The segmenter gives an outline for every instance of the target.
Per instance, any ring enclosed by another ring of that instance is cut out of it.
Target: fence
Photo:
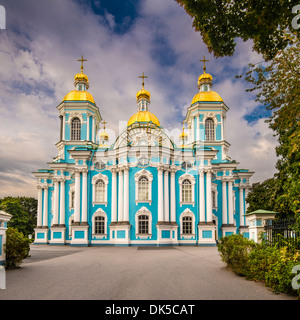
[[[295,222],[295,218],[285,218],[287,219],[269,220],[267,225],[265,226],[266,236],[266,240],[269,245],[277,245],[280,247],[285,246],[288,244],[296,248],[300,249],[300,236],[299,232],[296,232],[294,226]]]

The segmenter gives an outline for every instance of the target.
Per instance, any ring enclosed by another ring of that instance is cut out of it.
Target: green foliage
[[[264,1],[250,0],[246,1],[242,0],[230,0],[226,1],[214,0],[176,0],[176,2],[183,6],[187,14],[191,16],[193,20],[193,26],[202,36],[203,41],[207,46],[209,52],[213,52],[216,57],[230,56],[234,53],[236,44],[235,42],[236,38],[240,38],[244,41],[252,39],[254,44],[253,49],[259,53],[262,53],[266,60],[272,59],[278,51],[286,47],[291,42],[284,35],[284,31],[289,30],[295,32],[291,25],[294,14],[292,14],[292,8],[300,2],[297,0],[274,0]]]
[[[300,214],[300,105],[300,43],[297,37],[290,35],[286,35],[290,40],[292,45],[283,50],[279,50],[271,62],[267,64],[253,65],[249,64],[249,69],[245,75],[245,80],[254,86],[247,91],[255,91],[258,102],[265,106],[268,110],[272,111],[272,115],[267,121],[270,127],[274,132],[278,139],[278,145],[276,148],[276,152],[278,159],[276,166],[278,172],[273,178],[266,181],[261,184],[260,195],[258,199],[265,198],[270,210],[280,212],[281,216]],[[258,192],[252,195],[249,195],[249,199],[254,199]]]
[[[254,242],[244,237],[240,234],[232,234],[232,235],[221,238],[217,246],[219,251],[221,255],[222,261],[224,261],[228,266],[231,269],[238,275],[245,276],[247,272],[248,268],[248,256],[251,251],[255,245]]]
[[[247,239],[242,239],[243,235],[230,235],[221,239],[218,245],[218,249],[220,253],[222,261],[226,263],[229,268],[233,270],[237,274],[243,276],[250,280],[261,281],[276,292],[290,293],[300,295],[300,289],[296,290],[292,289],[292,280],[295,275],[292,272],[293,267],[300,264],[300,251],[290,246],[286,246],[281,248],[277,246],[268,246],[263,242],[259,244],[253,242]]]
[[[14,228],[8,228],[6,231],[6,241],[5,248],[6,258],[5,267],[8,268],[14,268],[19,267],[19,266],[26,257],[28,257],[30,249],[30,243],[31,241],[21,233],[19,232]]]
[[[25,197],[6,197],[0,201],[0,209],[12,215],[11,219],[8,223],[8,227],[16,228],[20,232],[27,236],[34,233],[34,228],[36,227],[37,205],[37,200],[33,198]]]

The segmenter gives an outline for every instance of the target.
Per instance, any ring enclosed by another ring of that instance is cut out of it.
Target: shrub
[[[253,241],[246,238],[240,234],[232,234],[232,235],[221,238],[217,246],[221,256],[222,261],[224,261],[230,269],[231,269],[237,274],[241,276],[246,276],[248,271],[248,257],[251,250],[255,247],[255,243]]]
[[[31,242],[28,238],[24,237],[24,235],[16,230],[15,228],[8,228],[6,232],[6,243],[5,247],[6,257],[5,267],[8,268],[14,268],[19,267],[19,266],[26,257],[28,257],[30,249],[30,242]]]
[[[280,248],[276,246],[268,246],[263,242],[259,244],[245,238],[241,235],[233,235],[235,234],[221,238],[218,244],[218,249],[222,259],[227,265],[231,269],[238,275],[245,276],[250,280],[261,281],[276,292],[296,294],[300,295],[300,289],[296,290],[292,287],[292,281],[295,275],[292,271],[293,267],[300,264],[300,251],[291,246],[287,246]]]

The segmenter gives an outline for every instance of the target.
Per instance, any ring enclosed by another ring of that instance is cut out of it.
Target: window
[[[142,169],[135,174],[135,198],[136,204],[139,202],[147,202],[151,204],[152,200],[152,196],[151,192],[152,188],[152,184],[153,176],[150,171],[143,169]]]
[[[140,215],[138,218],[138,233],[141,234],[148,234],[149,232],[149,219],[148,215]]]
[[[194,176],[188,173],[184,173],[186,174],[181,175],[178,180],[180,187],[180,205],[185,204],[190,204],[194,205],[195,203],[195,185],[196,181]]]
[[[138,210],[135,216],[135,227],[136,237],[140,239],[151,239],[152,235],[152,217],[151,213],[146,207],[142,207],[142,208]]]
[[[138,200],[141,201],[145,201],[149,200],[149,182],[147,177],[143,176],[139,178],[138,185]]]
[[[192,217],[190,216],[184,216],[182,219],[182,233],[185,234],[190,234],[194,233],[191,231],[193,231],[192,226]]]
[[[103,216],[96,216],[94,222],[95,220],[95,234],[105,234],[105,217]]]
[[[182,202],[192,202],[192,187],[191,182],[187,179],[185,179],[182,183]]]
[[[71,140],[81,140],[81,123],[79,118],[74,118],[71,123]]]
[[[207,141],[211,141],[215,140],[215,134],[214,123],[213,119],[209,118],[205,121],[205,136]]]
[[[100,208],[93,214],[92,219],[92,235],[94,238],[95,239],[102,239],[106,237],[107,235],[107,216],[103,209]]]
[[[184,238],[182,239],[190,239],[194,237],[195,235],[195,216],[193,212],[189,209],[188,208],[184,210],[180,216],[180,236]]]
[[[96,182],[95,189],[95,202],[105,202],[105,194],[106,190],[105,183],[103,180],[99,180]]]
[[[96,204],[103,204],[107,205],[107,193],[108,183],[109,181],[107,176],[101,173],[96,174],[98,175],[93,176],[92,181],[92,193],[93,205]]]
[[[75,191],[72,191],[71,194],[71,208],[74,208],[75,200]]]

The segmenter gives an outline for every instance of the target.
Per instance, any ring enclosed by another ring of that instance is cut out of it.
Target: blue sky
[[[7,30],[0,30],[0,140],[0,197],[8,195],[21,195],[36,196],[35,180],[31,173],[40,168],[47,168],[47,164],[58,154],[55,145],[59,138],[59,121],[56,107],[73,87],[74,75],[81,70],[78,60],[83,54],[88,60],[83,71],[89,76],[91,92],[104,119],[108,122],[107,127],[111,137],[116,136],[120,125],[124,124],[137,109],[135,98],[136,93],[141,87],[141,81],[138,77],[143,71],[149,77],[144,84],[151,93],[151,110],[159,119],[163,127],[170,132],[180,129],[188,107],[197,91],[197,80],[202,71],[202,63],[198,61],[205,55],[209,60],[206,71],[213,75],[213,89],[219,93],[230,109],[227,114],[227,139],[230,144],[229,155],[240,163],[239,167],[255,171],[252,181],[262,181],[275,173],[275,152],[276,140],[264,120],[268,112],[256,102],[254,94],[245,91],[248,85],[243,79],[236,79],[235,75],[243,73],[249,64],[261,61],[261,57],[252,50],[252,43],[238,41],[234,56],[216,59],[209,53],[200,36],[192,27],[192,20],[174,0],[28,0],[1,0],[6,9]]]

